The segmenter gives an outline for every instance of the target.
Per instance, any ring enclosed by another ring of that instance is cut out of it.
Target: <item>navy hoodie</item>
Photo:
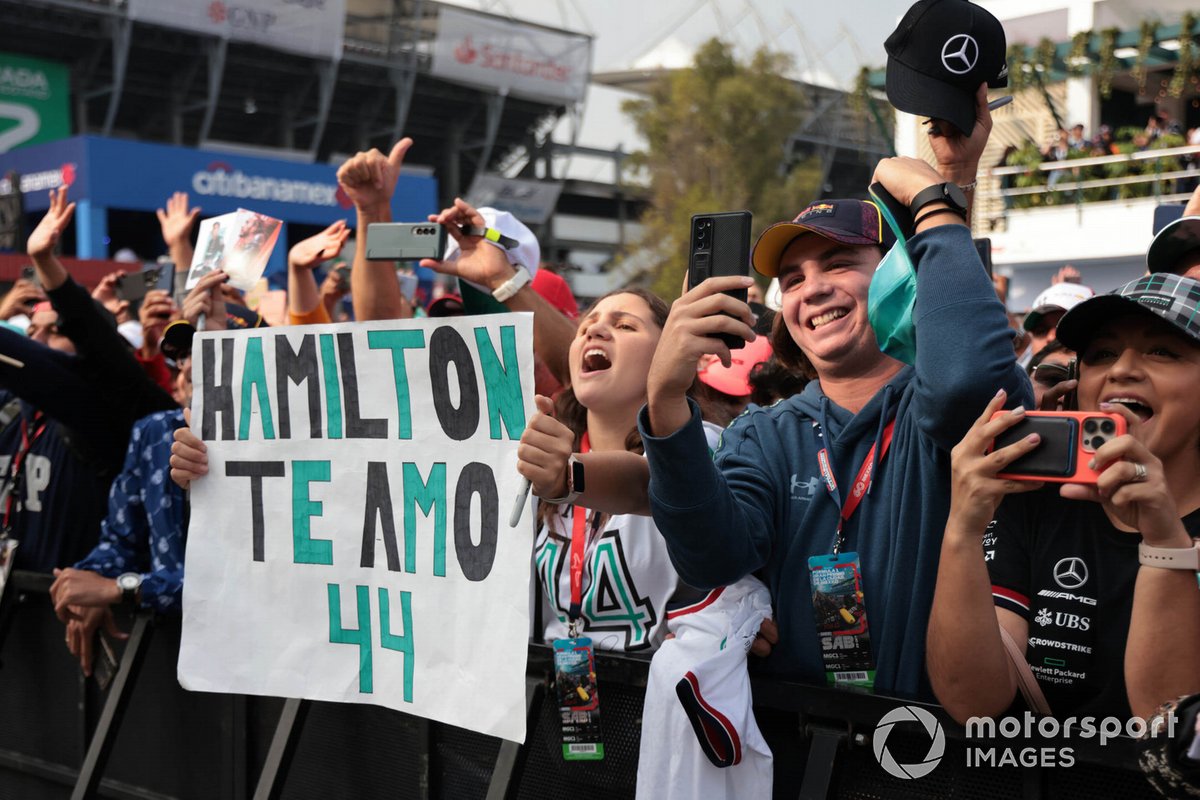
[[[823,683],[825,679],[810,594],[808,558],[832,552],[840,509],[821,480],[817,454],[828,440],[834,475],[844,498],[873,444],[878,446],[888,420],[896,419],[892,443],[858,509],[846,525],[843,550],[859,552],[879,694],[932,700],[924,664],[925,638],[950,494],[950,452],[1000,387],[1009,391],[1009,405],[1033,403],[1029,380],[1017,365],[1007,318],[964,226],[941,226],[913,237],[908,245],[919,275],[914,317],[917,340],[916,364],[903,369],[856,414],[837,406],[813,380],[802,393],[765,409],[752,406],[726,430],[713,460],[709,460],[697,406],[689,423],[668,437],[650,437],[645,408],[639,422],[651,473],[649,490],[653,515],[682,580],[703,590],[727,584],[757,570],[772,592],[780,640],[763,665],[772,675]]]

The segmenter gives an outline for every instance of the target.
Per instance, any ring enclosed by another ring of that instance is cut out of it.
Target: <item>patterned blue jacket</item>
[[[155,412],[137,421],[133,427],[122,471],[114,481],[109,494],[107,515],[101,524],[100,541],[90,554],[74,566],[110,577],[127,572],[142,572],[141,606],[163,613],[179,613],[181,606],[185,541],[186,501],[184,491],[170,480],[169,460],[174,431],[184,426],[182,410]]]

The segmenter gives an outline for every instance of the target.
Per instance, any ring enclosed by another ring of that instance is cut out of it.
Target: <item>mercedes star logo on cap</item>
[[[979,45],[973,37],[967,34],[958,34],[948,39],[942,47],[941,58],[943,66],[950,72],[957,75],[965,75],[974,68],[979,56]]]
[[[1083,560],[1077,557],[1068,557],[1058,561],[1053,570],[1053,576],[1058,585],[1064,589],[1072,590],[1082,586],[1088,581],[1088,570]]]

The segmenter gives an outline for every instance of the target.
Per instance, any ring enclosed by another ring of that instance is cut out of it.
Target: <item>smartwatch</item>
[[[584,465],[573,453],[568,460],[567,469],[567,485],[568,491],[566,495],[560,498],[543,498],[543,501],[552,504],[574,504],[577,499],[585,490],[585,484]]]
[[[502,303],[513,297],[522,288],[530,283],[532,279],[529,272],[524,266],[518,265],[514,265],[516,269],[516,274],[491,292],[494,299]]]
[[[122,574],[116,578],[117,585],[121,592],[121,602],[131,607],[136,605],[140,588],[143,578],[140,573],[129,572]]]
[[[923,208],[934,202],[945,202],[951,210],[958,214],[965,220],[967,209],[967,198],[964,192],[958,185],[951,182],[946,182],[930,186],[918,193],[913,199],[909,207],[915,219]]]
[[[1166,548],[1151,546],[1144,543],[1139,543],[1139,565],[1171,569],[1179,569],[1200,572],[1200,541],[1196,541],[1191,548]]]

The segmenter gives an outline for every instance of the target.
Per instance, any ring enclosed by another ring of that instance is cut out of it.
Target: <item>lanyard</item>
[[[591,512],[577,504],[573,508],[573,518],[569,565],[570,585],[570,605],[569,609],[570,635],[573,639],[576,634],[577,622],[582,615],[582,579],[585,551],[588,540],[594,535],[599,526],[601,515],[597,512]],[[590,452],[590,441],[586,431],[581,438],[580,454]]]
[[[43,418],[42,412],[38,411],[33,416],[35,427],[32,438],[29,434],[28,420],[24,416],[21,420],[21,447],[13,459],[10,469],[10,476],[6,486],[8,493],[5,506],[3,524],[3,531],[11,531],[11,525],[14,497],[19,491],[22,483],[19,479],[21,468],[26,457],[31,451],[33,446],[45,430],[48,424]]]
[[[818,453],[818,460],[822,478],[828,491],[839,506],[839,518],[833,550],[833,554],[838,554],[843,543],[843,527],[858,508],[870,484],[874,467],[875,444],[873,444],[859,469],[847,500],[843,504],[826,449],[822,448]],[[879,460],[882,462],[890,446],[893,436],[895,423],[894,419],[888,423],[883,432]]]

